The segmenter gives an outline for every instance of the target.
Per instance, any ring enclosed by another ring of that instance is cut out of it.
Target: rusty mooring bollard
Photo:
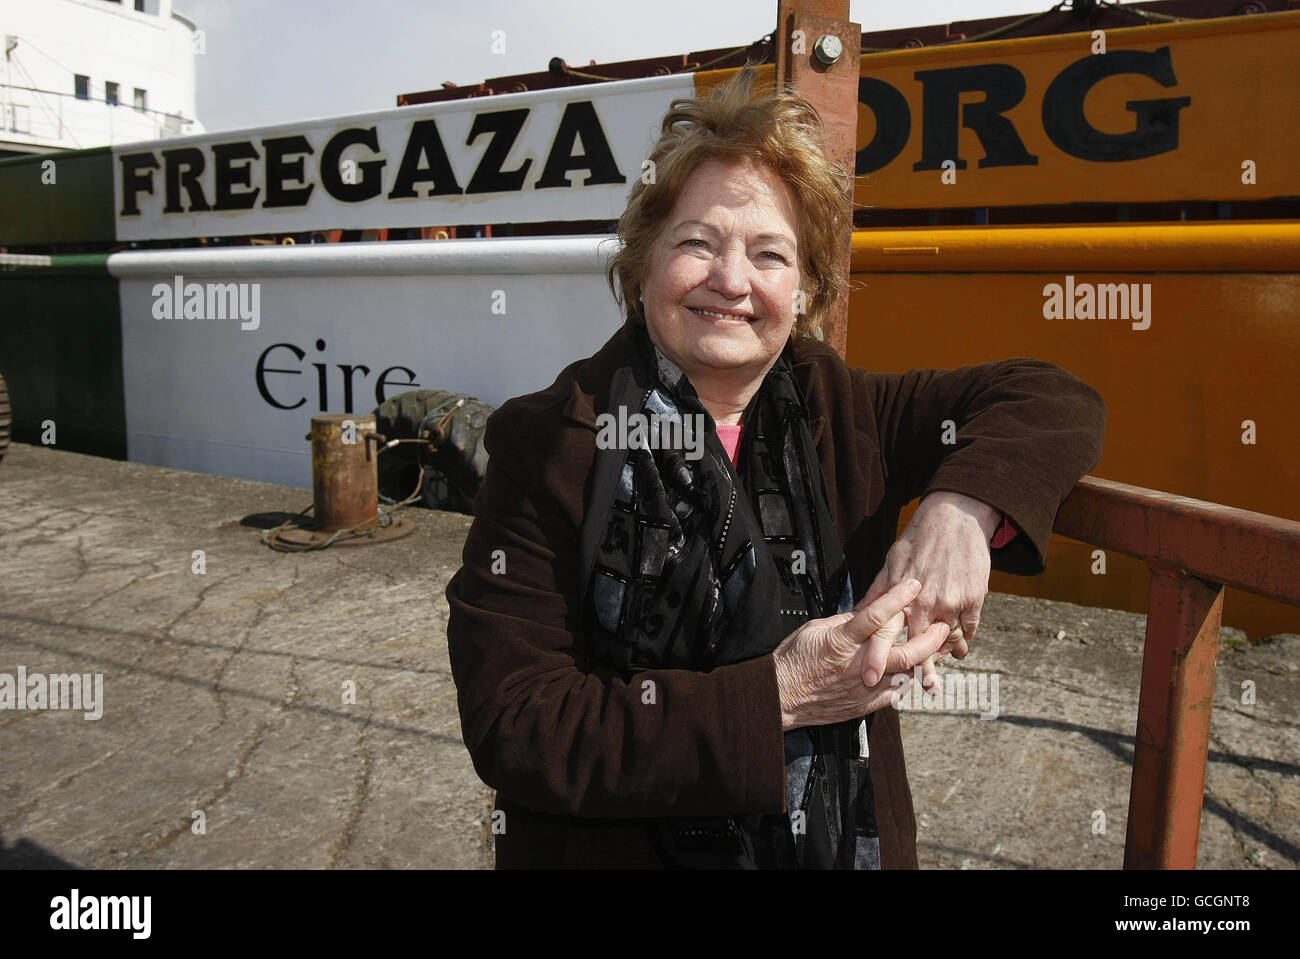
[[[311,419],[311,431],[307,436],[312,445],[313,517],[310,521],[290,521],[263,534],[263,542],[277,550],[294,551],[321,549],[327,546],[384,542],[413,532],[414,526],[391,515],[391,511],[379,512],[377,461],[384,439],[375,432],[376,417],[366,414],[324,414]]]
[[[359,527],[377,520],[378,502],[377,451],[367,435],[374,433],[376,426],[375,416],[367,414],[327,414],[313,417],[311,423],[312,464],[315,528],[319,533]]]

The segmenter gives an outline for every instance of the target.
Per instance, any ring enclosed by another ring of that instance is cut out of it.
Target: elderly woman
[[[1026,359],[885,375],[850,368],[814,334],[846,287],[835,257],[848,223],[852,180],[824,154],[822,126],[812,106],[792,93],[754,97],[749,68],[711,97],[674,101],[654,150],[655,182],[635,184],[618,230],[622,245],[609,266],[627,321],[593,357],[570,364],[547,390],[507,401],[489,420],[485,441],[490,460],[459,571],[448,586],[448,640],[465,740],[479,776],[498,791],[497,867],[916,868],[915,825],[895,709],[913,667],[967,652],[988,586],[990,566],[1026,574],[1041,572],[1056,510],[1099,455],[1105,408],[1095,391],[1054,365]],[[607,428],[636,421],[638,413],[673,438]],[[895,543],[900,510],[919,496],[917,513]]]

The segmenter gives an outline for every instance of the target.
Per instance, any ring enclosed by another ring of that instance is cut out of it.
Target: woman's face
[[[795,294],[799,287],[797,210],[791,190],[771,172],[750,163],[709,160],[692,172],[656,243],[642,291],[648,330],[653,341],[686,373],[698,391],[711,380],[729,383],[763,375],[775,363],[794,325]]]

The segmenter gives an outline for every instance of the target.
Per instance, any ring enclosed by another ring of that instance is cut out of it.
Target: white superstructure
[[[94,147],[204,132],[196,117],[195,56],[202,54],[205,37],[195,24],[173,10],[173,0],[0,0],[0,156]]]

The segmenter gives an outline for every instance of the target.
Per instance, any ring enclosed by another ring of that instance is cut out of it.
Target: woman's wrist
[[[795,706],[793,692],[794,683],[791,677],[788,666],[779,648],[773,654],[773,664],[776,676],[780,711],[782,726],[782,732],[787,732],[797,727],[798,721],[795,712]]]
[[[972,518],[978,523],[986,543],[990,543],[1002,524],[1003,515],[1001,511],[984,502],[963,494],[951,491],[939,491],[928,494],[921,503],[928,504],[932,507],[948,504]]]

